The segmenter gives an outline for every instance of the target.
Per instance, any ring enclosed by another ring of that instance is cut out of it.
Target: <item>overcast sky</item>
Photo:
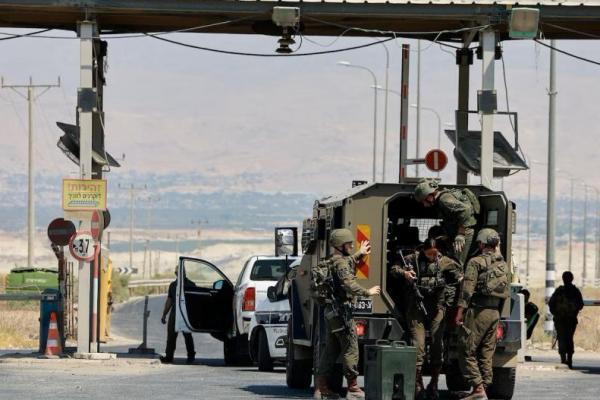
[[[259,175],[248,184],[248,190],[324,193],[346,189],[352,179],[370,179],[372,162],[373,102],[372,80],[368,72],[335,65],[340,59],[371,68],[383,86],[385,74],[385,52],[381,45],[344,53],[294,58],[262,58],[222,55],[185,48],[147,38],[109,40],[107,82],[105,90],[106,147],[114,156],[127,155],[122,168],[111,172],[108,179],[125,180],[130,172],[182,173],[193,172],[214,176]],[[35,84],[54,83],[59,75],[63,87],[51,90],[38,100],[34,111],[37,173],[73,174],[77,169],[55,147],[60,133],[54,121],[73,122],[79,74],[79,41],[71,40],[25,38],[0,42],[0,73],[8,84],[20,84],[32,76]],[[599,67],[558,54],[558,152],[557,167],[594,185],[600,184],[597,172],[600,162],[598,153],[600,88]],[[547,156],[548,84],[549,51],[531,41],[504,42],[504,56],[511,111],[519,111],[520,144],[531,159],[545,162]],[[443,128],[453,124],[457,98],[457,69],[453,55],[435,45],[423,41],[421,84],[421,105],[435,109],[441,116]],[[0,170],[25,172],[27,163],[26,102],[6,88],[0,91]],[[174,34],[173,39],[215,48],[273,54],[277,37],[200,34]],[[398,96],[389,95],[388,127],[387,181],[397,177],[399,106]],[[416,41],[398,39],[387,44],[390,54],[389,88],[399,90],[401,43],[409,43],[416,50]],[[557,41],[557,46],[587,58],[600,59],[600,44],[592,41]],[[433,148],[437,142],[437,121],[430,111],[422,111],[422,151]],[[522,172],[506,180],[505,189],[517,197],[525,194],[527,174]],[[384,96],[380,92],[378,123],[378,180],[381,176]],[[499,109],[506,109],[502,62],[495,63]],[[471,108],[475,108],[476,91],[481,85],[481,62],[476,59],[472,69]],[[544,195],[545,169],[533,164],[534,195]],[[341,38],[327,49],[340,48],[373,41],[365,38]],[[411,53],[411,103],[416,101],[416,51]],[[513,137],[508,120],[496,116],[496,126],[512,141]],[[409,156],[414,156],[415,112],[411,109],[410,120],[411,139]],[[442,176],[447,183],[455,180],[455,165],[452,161]],[[301,51],[319,51],[325,48],[305,41]],[[559,176],[559,190],[564,194],[567,182],[564,174]],[[451,154],[450,142],[443,136],[442,148]],[[333,38],[313,38],[324,46]],[[470,129],[479,129],[477,120],[473,116]]]

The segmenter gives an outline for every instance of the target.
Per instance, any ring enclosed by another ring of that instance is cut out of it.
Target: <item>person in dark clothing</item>
[[[540,317],[539,312],[539,308],[532,302],[530,302],[530,293],[527,289],[523,289],[519,292],[524,295],[525,307],[525,315],[527,331],[527,339],[531,338],[533,331],[538,322]]]
[[[169,284],[167,299],[166,299],[161,320],[162,324],[167,323],[166,318],[167,314],[169,314],[167,327],[167,340],[165,352],[165,356],[160,356],[160,361],[163,363],[172,363],[174,358],[174,353],[176,348],[176,344],[178,333],[175,329],[175,308],[177,281],[177,279]],[[188,332],[183,332],[187,353],[186,364],[193,364],[195,360],[195,352],[192,334]],[[184,277],[184,288],[196,286],[193,282],[186,277]],[[175,273],[177,276],[177,268]]]
[[[574,351],[574,344],[573,339],[578,322],[577,316],[584,306],[583,299],[580,291],[573,284],[573,275],[569,270],[563,273],[562,278],[564,285],[558,287],[549,300],[549,307],[553,317],[558,343],[558,349],[562,363],[567,365],[572,369],[572,358]]]

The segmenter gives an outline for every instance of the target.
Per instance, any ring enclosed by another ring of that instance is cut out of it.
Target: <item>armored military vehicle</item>
[[[321,309],[310,295],[310,269],[332,253],[327,241],[332,230],[339,228],[347,228],[354,232],[357,241],[370,240],[373,252],[357,267],[357,277],[362,287],[381,286],[382,294],[371,299],[361,299],[352,307],[361,351],[361,368],[363,344],[374,344],[378,339],[405,340],[402,317],[406,288],[391,276],[390,269],[400,252],[410,252],[426,238],[431,227],[439,225],[441,220],[434,208],[425,208],[413,198],[416,183],[396,184],[375,183],[356,186],[342,194],[321,199],[314,204],[312,217],[304,221],[302,236],[303,257],[290,286],[291,317],[288,330],[287,385],[293,388],[306,388],[311,385],[314,366],[318,365],[319,356],[324,345],[324,321]],[[502,321],[497,331],[498,344],[494,361],[494,385],[487,390],[493,398],[511,399],[514,388],[517,353],[522,344],[523,308],[521,295],[516,294],[519,288],[515,286],[510,301],[506,301],[502,311]],[[501,250],[512,271],[511,258],[512,235],[516,218],[515,205],[509,201],[503,192],[495,192],[480,186],[468,186],[477,196],[481,205],[477,228],[488,227],[496,229],[502,237]],[[460,374],[456,354],[454,327],[449,327],[444,370],[445,370],[447,386],[454,391],[469,389]],[[341,367],[339,376],[335,378],[341,387]],[[447,188],[458,187],[441,185]]]

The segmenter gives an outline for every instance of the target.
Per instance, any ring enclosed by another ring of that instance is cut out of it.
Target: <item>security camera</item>
[[[273,7],[272,20],[277,26],[285,28],[296,27],[300,20],[300,9],[297,7],[285,7],[277,6]]]

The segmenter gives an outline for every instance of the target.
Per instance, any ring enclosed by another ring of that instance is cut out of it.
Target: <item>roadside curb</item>
[[[526,362],[518,364],[518,369],[522,370],[541,371],[569,371],[568,365],[556,363],[540,362]]]
[[[24,365],[57,363],[70,364],[91,364],[100,363],[104,365],[117,366],[139,365],[156,366],[163,366],[157,356],[153,357],[142,357],[130,356],[127,354],[105,353],[77,353],[72,356],[66,355],[54,358],[41,358],[39,353],[14,353],[0,356],[0,364],[20,364]]]

